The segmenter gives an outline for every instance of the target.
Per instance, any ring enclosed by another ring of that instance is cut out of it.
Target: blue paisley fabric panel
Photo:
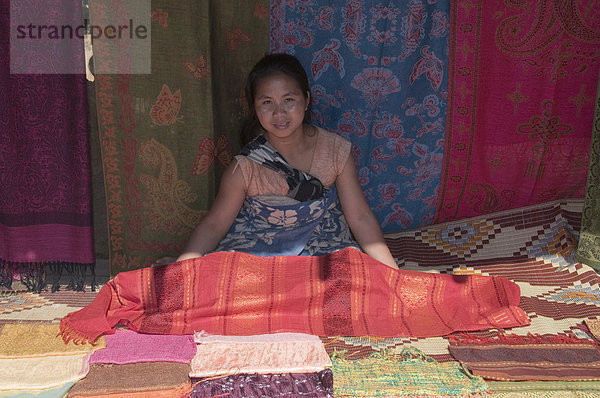
[[[441,174],[446,117],[449,26],[449,0],[371,1],[310,0],[296,1],[273,0],[271,4],[270,51],[295,54],[308,72],[313,94],[313,121],[316,125],[337,133],[352,142],[359,180],[369,203],[385,232],[401,230],[431,224],[433,220]]]

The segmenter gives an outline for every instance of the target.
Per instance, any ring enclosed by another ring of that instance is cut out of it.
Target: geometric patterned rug
[[[513,334],[524,335],[530,333],[549,336],[558,335],[575,336],[586,339],[593,339],[583,320],[600,318],[600,276],[591,268],[574,260],[584,200],[565,200],[484,216],[385,235],[390,249],[402,268],[427,272],[453,274],[474,274],[504,276],[520,285],[522,295],[520,305],[530,317],[532,325],[506,331]],[[54,292],[0,292],[0,326],[6,323],[23,322],[57,323],[65,315],[83,307],[91,302],[100,288],[90,291],[88,286],[84,292],[61,290]],[[348,358],[361,358],[383,349],[394,351],[410,345],[441,362],[453,360],[448,351],[448,341],[446,337],[424,338],[382,338],[367,336],[363,337],[326,337],[322,339],[328,352],[338,349],[346,350]],[[493,330],[478,333],[481,337],[496,334]]]
[[[520,305],[527,313],[531,320],[531,326],[508,329],[507,333],[525,336],[529,333],[545,336],[574,336],[585,339],[594,340],[583,320],[600,318],[600,277],[592,268],[574,261],[581,220],[583,200],[563,200],[554,202],[467,219],[386,235],[386,239],[392,253],[402,268],[427,272],[450,274],[479,274],[505,277],[517,283],[521,289]],[[345,350],[349,358],[361,358],[384,349],[393,352],[409,345],[417,348],[440,362],[453,361],[448,350],[448,339],[444,337],[424,338],[330,337],[322,339],[328,351]],[[473,334],[484,337],[491,337],[497,334],[497,329]]]
[[[98,291],[98,287],[92,292],[87,286],[84,292],[65,290],[60,290],[54,293],[43,291],[41,293],[27,292],[10,292],[4,291],[0,292],[0,327],[7,323],[59,323],[62,318],[69,313],[82,308],[92,302]]]

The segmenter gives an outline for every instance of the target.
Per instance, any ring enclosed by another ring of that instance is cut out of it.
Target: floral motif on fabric
[[[211,75],[208,66],[207,58],[205,54],[202,54],[193,61],[189,62],[183,62],[183,65],[188,72],[192,74],[192,75],[196,80],[200,80]]]
[[[233,30],[226,32],[227,48],[232,53],[238,46],[244,42],[249,42],[253,40],[250,35],[239,26],[233,29]]]
[[[593,1],[573,1],[537,0],[525,2],[516,1],[496,2],[451,2],[451,36],[448,73],[449,85],[453,89],[448,93],[442,174],[434,222],[443,222],[561,199],[582,197],[586,183],[586,163],[589,156],[590,128],[593,117],[593,95],[598,79],[600,32],[600,16]]]
[[[576,49],[574,41],[580,41],[586,43],[600,43],[600,14],[597,10],[597,4],[590,0],[583,1],[569,0],[542,0],[527,8],[518,3],[507,2],[507,8],[496,14],[501,21],[497,30],[496,39],[498,48],[509,55],[523,59],[522,65],[523,69],[530,70],[536,74],[543,74],[549,76],[552,81],[568,77],[573,73],[581,73],[591,66],[598,54],[590,51],[583,51]],[[565,40],[565,32],[571,39]]]
[[[164,10],[159,8],[151,12],[151,18],[164,28],[168,28],[168,12]]]
[[[178,115],[180,110],[182,99],[180,90],[178,90],[173,93],[169,87],[165,84],[162,85],[161,91],[157,98],[156,102],[151,109],[151,121],[157,125],[162,126],[171,125],[178,121]]]
[[[248,197],[245,202],[238,216],[227,234],[215,251],[241,251],[246,253],[265,256],[284,255],[323,255],[347,247],[353,247],[358,248],[352,237],[342,212],[335,187],[333,187],[321,198],[289,205],[274,205],[268,204],[268,199],[263,197]]]
[[[361,73],[355,76],[352,82],[352,87],[358,90],[362,93],[362,98],[366,101],[370,108],[378,108],[389,95],[400,91],[400,83],[398,79],[391,70],[384,68],[367,68]]]
[[[535,176],[538,179],[542,178],[545,168],[545,159],[550,147],[550,143],[559,139],[563,135],[570,134],[574,131],[572,126],[560,122],[560,117],[553,114],[553,101],[547,100],[542,105],[544,109],[542,116],[537,115],[532,116],[529,123],[518,126],[518,133],[528,134],[531,140],[535,141],[532,147],[533,155],[527,166],[525,173],[526,176],[531,177]],[[535,169],[537,163],[537,171]]]

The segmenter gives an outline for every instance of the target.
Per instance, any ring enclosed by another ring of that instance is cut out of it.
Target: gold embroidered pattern
[[[150,228],[157,230],[179,235],[188,234],[190,229],[196,226],[203,213],[192,209],[187,205],[196,200],[196,196],[187,182],[178,179],[177,164],[170,150],[154,139],[142,142],[140,154],[142,162],[146,165],[158,169],[158,176],[144,174],[140,175],[140,181],[143,185],[149,191],[144,202],[145,216]]]
[[[499,49],[510,56],[523,58],[524,62],[523,67],[531,70],[535,76],[547,74],[552,81],[567,77],[571,73],[582,73],[595,61],[600,52],[592,51],[583,53],[575,50],[574,41],[593,44],[600,44],[600,16],[592,11],[597,4],[596,0],[540,0],[536,5],[520,0],[504,0],[508,9],[517,10],[517,14],[499,12],[497,17],[502,19],[496,31],[496,44]]]
[[[541,104],[544,109],[541,115],[532,116],[528,124],[523,124],[518,126],[518,133],[529,134],[530,138],[537,142],[532,146],[533,157],[528,163],[524,176],[531,177],[535,176],[538,180],[543,177],[545,166],[545,157],[549,150],[550,142],[558,139],[563,135],[571,134],[574,131],[572,126],[560,122],[560,117],[553,114],[553,108],[554,102],[550,100],[546,100]]]

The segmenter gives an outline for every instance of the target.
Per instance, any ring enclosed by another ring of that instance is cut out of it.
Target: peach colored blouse
[[[351,145],[349,141],[338,135],[317,127],[318,131],[317,142],[309,174],[319,179],[325,187],[330,187],[335,183],[337,176],[341,173],[350,153]],[[276,172],[242,155],[238,155],[234,157],[242,171],[246,184],[246,188],[247,196],[268,195],[275,195],[286,196],[289,188],[285,178]]]

